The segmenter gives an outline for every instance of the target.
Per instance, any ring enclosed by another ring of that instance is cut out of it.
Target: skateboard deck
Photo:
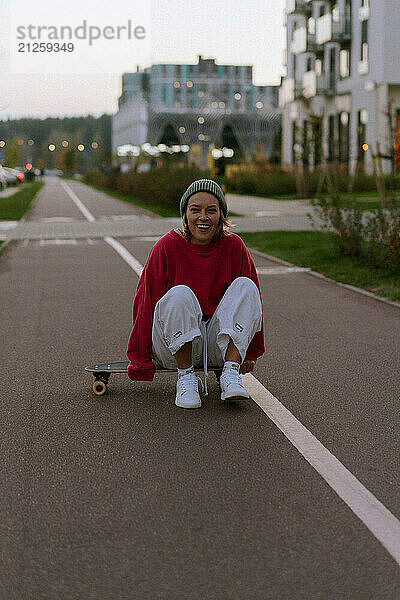
[[[85,371],[93,373],[93,383],[92,390],[96,396],[103,396],[106,392],[109,379],[112,374],[127,374],[128,370],[129,361],[121,361],[117,362],[100,363],[90,366],[85,366]],[[215,373],[218,381],[222,371],[222,367],[209,367],[207,371]],[[176,373],[177,369],[166,369],[162,368],[160,369],[156,369],[156,373]],[[195,368],[195,371],[201,371],[201,368]]]

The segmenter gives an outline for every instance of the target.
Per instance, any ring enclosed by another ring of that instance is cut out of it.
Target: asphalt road
[[[98,361],[123,359],[131,325],[131,305],[139,277],[103,239],[68,239],[12,241],[0,259],[1,373],[0,600],[269,599],[400,599],[399,563],[254,401],[222,403],[212,374],[209,378],[209,393],[201,410],[185,411],[174,406],[176,376],[158,374],[153,382],[132,382],[125,376],[111,377],[108,394],[99,400],[91,392],[91,379],[83,367]],[[301,272],[278,275],[260,275],[268,352],[258,361],[254,375],[396,518],[400,520],[399,455],[399,358],[400,310]],[[86,219],[57,180],[49,178],[29,219]],[[145,213],[75,182],[66,182],[95,218]],[[143,265],[154,242],[132,236],[118,241]],[[253,255],[257,267],[275,266],[268,259]]]

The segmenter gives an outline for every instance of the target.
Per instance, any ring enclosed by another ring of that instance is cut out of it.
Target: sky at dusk
[[[190,2],[179,0],[121,0],[114,2],[71,0],[67,3],[59,0],[41,0],[32,11],[32,3],[25,0],[0,0],[3,18],[0,23],[0,119],[23,116],[65,116],[110,113],[116,112],[122,73],[149,66],[153,63],[196,63],[199,55],[208,58],[215,58],[218,64],[240,64],[253,65],[253,82],[258,85],[278,84],[282,73],[282,54],[285,44],[285,32],[283,24],[284,0],[248,0],[245,5],[234,0],[206,0]]]

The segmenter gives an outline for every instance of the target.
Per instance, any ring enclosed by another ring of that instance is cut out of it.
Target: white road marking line
[[[279,402],[251,373],[242,376],[244,384],[252,398],[310,464],[380,542],[400,566],[400,521],[367,489],[354,476],[314,435],[301,424],[292,413]]]
[[[100,217],[101,220],[126,221],[136,221],[151,220],[151,217],[150,217],[146,215],[113,215],[109,216],[104,216]]]
[[[0,221],[0,230],[5,231],[7,231],[14,228],[18,225],[19,222],[17,221],[13,221],[3,220],[5,221]]]
[[[283,267],[257,267],[256,269],[258,274],[263,275],[269,275],[280,274],[293,273],[308,272],[312,269],[308,268],[294,267],[287,267],[281,266]]]
[[[355,477],[316,437],[301,424],[291,412],[287,409],[250,373],[243,376],[245,386],[251,397],[309,463],[323,478],[329,485],[380,542],[400,566],[400,521],[368,490]],[[124,246],[111,237],[104,237],[105,241],[119,254],[136,273],[140,277],[143,267],[129,252]],[[77,197],[85,212],[87,210]],[[91,218],[90,220],[95,220],[93,216],[87,211]]]
[[[51,217],[47,218],[43,218],[37,220],[40,222],[47,223],[54,223],[52,222],[59,223],[72,223],[77,221],[76,219],[67,217]]]
[[[140,277],[143,269],[143,265],[134,258],[125,247],[113,238],[111,237],[105,237],[104,240],[112,247],[116,250],[116,251],[134,271]]]
[[[87,220],[91,222],[95,221],[95,217],[92,214],[85,206],[73,191],[63,180],[59,180],[61,185],[76,205],[79,210],[80,210]]]
[[[75,239],[44,239],[40,240],[40,246],[47,245],[77,245],[77,240]]]
[[[282,211],[276,210],[271,210],[269,211],[256,211],[255,214],[256,217],[275,217],[280,216],[283,214]]]

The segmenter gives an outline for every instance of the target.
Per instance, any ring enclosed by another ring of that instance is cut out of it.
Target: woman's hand
[[[240,372],[241,374],[245,374],[250,372],[253,371],[255,365],[255,361],[249,360],[244,360],[240,368]]]

